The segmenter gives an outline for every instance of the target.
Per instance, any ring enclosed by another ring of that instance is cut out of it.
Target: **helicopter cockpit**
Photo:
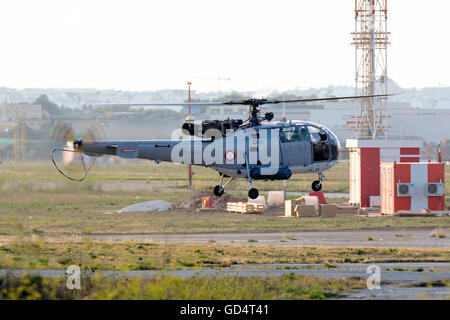
[[[285,165],[302,165],[304,166],[314,162],[335,161],[337,160],[340,147],[338,139],[334,133],[322,126],[309,123],[296,123],[295,126],[289,126],[280,128],[280,141],[282,144],[283,156]]]
[[[308,141],[309,139],[309,134],[305,126],[296,126],[294,127],[289,127],[281,128],[280,133],[280,142],[287,142],[304,141]]]
[[[310,134],[311,143],[313,148],[313,152],[314,162],[325,161],[335,161],[337,160],[340,147],[339,141],[335,134],[323,127],[307,126]]]
[[[316,162],[324,161],[328,161],[330,157],[329,141],[327,132],[323,129],[316,127],[312,126],[308,126],[308,130],[310,134],[310,137],[313,150],[313,161]]]

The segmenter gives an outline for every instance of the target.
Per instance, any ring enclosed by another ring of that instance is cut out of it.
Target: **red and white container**
[[[366,207],[370,207],[370,198],[380,196],[380,164],[392,162],[420,162],[420,149],[423,143],[419,140],[371,140],[347,139],[346,146],[349,150],[350,168],[350,196],[349,203]]]
[[[381,213],[387,215],[391,215],[401,210],[415,211],[419,212],[423,209],[428,209],[432,211],[440,211],[445,210],[445,167],[444,163],[430,163],[426,162],[414,163],[395,163],[383,163],[380,165],[381,177]]]

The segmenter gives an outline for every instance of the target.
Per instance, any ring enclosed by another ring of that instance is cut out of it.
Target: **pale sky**
[[[231,78],[231,88],[235,90],[254,90],[271,88],[281,90],[336,85],[354,85],[354,49],[350,44],[350,34],[354,29],[354,0],[271,0],[164,0],[158,1],[116,0],[1,0],[0,5],[0,86],[19,88],[89,88],[135,90],[151,90],[186,87],[186,80],[192,80],[194,90],[203,91],[218,90],[218,75]],[[388,4],[388,29],[392,33],[388,56],[388,76],[403,87],[450,86],[450,2],[443,0],[391,0]]]

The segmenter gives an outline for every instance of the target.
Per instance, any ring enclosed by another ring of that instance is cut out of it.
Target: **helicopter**
[[[91,169],[97,157],[104,155],[113,155],[127,159],[144,159],[153,160],[158,164],[164,161],[169,162],[202,166],[216,170],[220,176],[220,183],[213,188],[214,196],[221,197],[229,184],[239,178],[248,179],[248,196],[251,200],[259,197],[259,191],[253,185],[254,180],[287,180],[295,173],[317,173],[319,178],[311,183],[312,191],[321,191],[325,177],[324,172],[337,164],[340,150],[340,143],[335,133],[325,126],[310,121],[281,119],[281,121],[272,121],[275,115],[270,111],[261,116],[261,106],[285,103],[296,103],[337,100],[386,97],[391,94],[380,94],[375,95],[279,100],[260,98],[222,102],[110,104],[101,104],[113,107],[131,106],[210,106],[244,105],[249,107],[248,119],[207,120],[190,122],[185,122],[180,129],[174,133],[171,140],[111,140],[73,139],[66,148],[56,148],[50,153],[53,163],[58,171],[67,178],[74,181],[83,181]],[[87,167],[82,156],[84,175],[78,179],[66,175],[56,164],[54,156],[56,151],[67,152],[77,152],[94,158]],[[68,137],[73,138],[71,131]]]

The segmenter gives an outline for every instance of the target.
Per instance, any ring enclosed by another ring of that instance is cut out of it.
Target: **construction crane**
[[[16,122],[17,124],[14,130],[13,136],[14,140],[14,160],[25,160],[26,156],[26,148],[27,144],[26,141],[27,137],[26,136],[27,132],[26,123],[26,115],[25,110],[22,110],[20,117],[17,111],[16,114]]]

